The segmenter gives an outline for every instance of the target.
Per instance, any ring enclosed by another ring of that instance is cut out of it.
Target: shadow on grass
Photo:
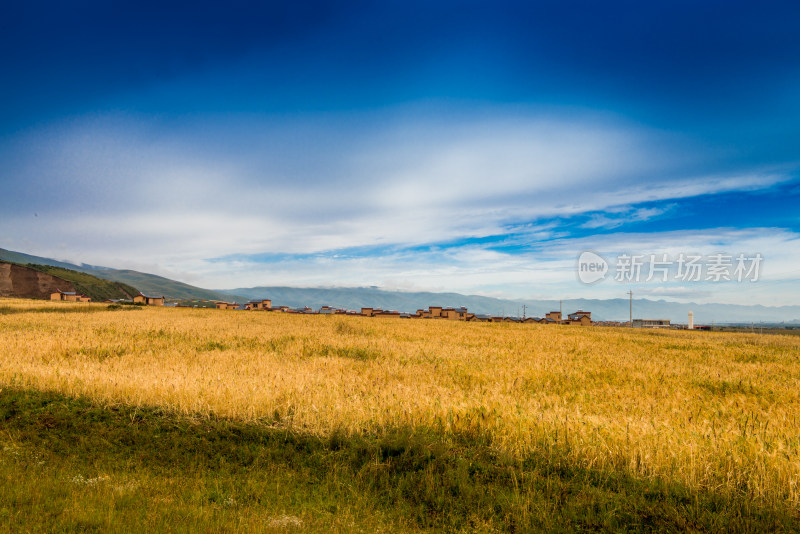
[[[800,527],[792,509],[764,509],[745,499],[711,492],[697,492],[673,482],[641,480],[622,472],[577,468],[557,452],[529,457],[521,462],[498,457],[484,437],[465,435],[446,435],[428,428],[399,428],[381,435],[348,436],[337,431],[325,439],[257,425],[214,419],[197,421],[152,409],[104,408],[87,401],[56,394],[6,388],[0,391],[0,427],[18,442],[40,447],[76,462],[113,469],[154,472],[172,476],[182,472],[214,480],[221,473],[243,483],[267,466],[289,474],[298,484],[285,490],[295,492],[298,503],[314,499],[307,488],[323,483],[356,494],[365,507],[385,511],[400,522],[424,529],[469,530],[487,526],[505,531],[647,531],[754,532],[797,531]],[[304,505],[313,509],[314,501]]]

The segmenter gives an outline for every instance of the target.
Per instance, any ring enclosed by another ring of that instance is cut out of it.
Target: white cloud
[[[207,286],[224,287],[277,283],[295,285],[364,285],[388,283],[409,287],[532,294],[544,291],[585,291],[574,285],[574,259],[582,248],[597,250],[709,249],[719,242],[771,251],[770,270],[797,265],[780,249],[796,238],[770,230],[732,230],[636,235],[618,234],[590,239],[559,239],[556,224],[529,226],[538,219],[590,213],[586,228],[614,228],[627,222],[648,220],[662,215],[663,208],[635,208],[638,203],[770,186],[787,178],[779,171],[765,170],[734,174],[699,172],[711,160],[725,156],[718,151],[695,152],[687,143],[641,127],[591,116],[543,114],[528,110],[456,117],[430,117],[412,109],[357,117],[312,120],[304,117],[199,117],[177,125],[154,118],[107,116],[76,120],[26,133],[1,146],[3,196],[3,246],[31,253],[120,268],[137,267]],[[372,257],[302,259],[268,266],[245,262],[208,262],[204,259],[237,254],[279,253],[304,254],[358,247],[408,247],[510,233],[524,233],[522,243],[547,240],[546,248],[513,255],[467,245],[450,251],[401,253]]]
[[[800,234],[768,228],[741,230],[722,228],[701,232],[680,231],[649,234],[608,234],[600,238],[560,239],[511,253],[488,249],[486,245],[467,245],[446,249],[386,251],[380,255],[316,255],[284,258],[272,264],[238,259],[217,261],[212,264],[201,261],[191,262],[192,271],[198,273],[214,287],[230,286],[230,273],[235,273],[236,287],[260,285],[333,286],[379,286],[390,289],[449,291],[516,298],[622,298],[631,287],[636,295],[699,302],[761,303],[768,305],[793,304],[799,284],[791,269],[800,259]],[[576,260],[580,250],[595,249],[610,261],[619,252],[677,255],[681,252],[707,254],[723,251],[732,253],[758,251],[764,258],[760,280],[756,283],[681,283],[672,279],[665,283],[658,280],[630,284],[613,281],[613,268],[606,281],[590,286],[579,284],[576,275]]]

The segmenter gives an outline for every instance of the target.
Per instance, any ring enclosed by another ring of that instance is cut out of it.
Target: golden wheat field
[[[0,385],[50,390],[90,398],[102,403],[160,407],[194,416],[216,415],[322,435],[338,432],[373,433],[400,426],[439,428],[442,432],[478,431],[490,435],[497,452],[517,458],[546,447],[560,447],[577,465],[628,470],[638,476],[679,481],[695,488],[740,494],[766,504],[785,502],[798,511],[800,504],[800,336],[635,330],[526,324],[471,323],[162,308],[110,311],[106,306],[2,299],[0,303]]]

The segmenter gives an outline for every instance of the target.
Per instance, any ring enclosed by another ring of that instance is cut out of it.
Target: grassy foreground
[[[6,299],[0,302],[0,518],[11,530],[359,531],[460,530],[464,531],[597,530],[797,531],[800,511],[800,340],[797,336],[639,331],[617,329],[390,320],[178,309],[126,309]]]
[[[516,461],[498,455],[484,435],[446,435],[427,429],[398,429],[379,436],[331,436],[327,439],[214,418],[191,419],[154,409],[110,408],[57,394],[6,389],[0,392],[0,445],[0,527],[1,531],[196,532],[362,531],[366,532],[432,530],[457,531],[647,531],[758,532],[791,531],[799,528],[788,509],[764,510],[744,499],[692,491],[678,484],[640,480],[620,472],[577,468],[557,451]]]

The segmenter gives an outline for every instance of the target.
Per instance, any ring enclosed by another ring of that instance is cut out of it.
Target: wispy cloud
[[[664,207],[657,207],[635,208],[629,206],[625,207],[611,208],[602,213],[593,213],[589,214],[589,220],[581,225],[582,228],[594,229],[597,228],[616,228],[625,225],[626,223],[647,221],[657,217],[674,208],[675,204]]]
[[[104,116],[35,131],[4,150],[4,171],[9,190],[1,202],[4,212],[21,224],[35,211],[49,221],[59,240],[91,255],[87,242],[105,241],[104,245],[158,257],[199,253],[209,256],[239,253],[301,253],[380,244],[414,245],[508,233],[507,228],[543,218],[590,214],[586,228],[611,227],[658,216],[664,208],[618,208],[647,201],[669,199],[740,189],[768,187],[788,178],[786,174],[771,171],[697,177],[692,167],[703,167],[707,157],[645,128],[591,116],[563,118],[530,112],[509,118],[460,117],[456,122],[399,114],[367,115],[360,121],[343,121],[343,131],[330,124],[288,117],[273,124],[268,116],[202,121],[204,128],[164,123],[155,118]]]
[[[579,250],[669,249],[695,246],[703,250],[750,236],[740,229],[682,233],[666,231],[636,235],[623,233],[626,226],[671,215],[679,199],[730,191],[768,188],[792,178],[789,172],[774,169],[708,173],[709,159],[724,157],[724,151],[694,150],[690,143],[617,119],[586,114],[543,113],[534,109],[437,117],[412,108],[326,120],[299,116],[208,117],[176,124],[153,117],[103,115],[33,130],[14,142],[0,146],[6,195],[0,200],[5,237],[0,246],[89,263],[150,270],[207,286],[224,287],[278,283],[292,285],[382,285],[525,295],[542,291],[575,292],[573,262]],[[768,248],[795,237],[758,230],[749,246]],[[593,229],[612,233],[605,237],[581,238]],[[584,231],[573,235],[566,222]]]
[[[703,231],[674,231],[639,234],[612,233],[599,236],[575,238],[567,237],[536,243],[507,252],[494,249],[491,243],[420,248],[386,247],[297,255],[283,255],[264,263],[264,258],[241,256],[193,263],[193,270],[223,285],[227,272],[237,272],[237,286],[266,285],[318,285],[357,286],[374,285],[392,289],[446,290],[506,297],[553,297],[616,298],[632,288],[636,294],[676,300],[742,302],[741,294],[751,303],[791,304],[794,295],[786,289],[797,283],[793,268],[800,260],[800,234],[771,228],[740,229],[716,228]],[[761,254],[764,258],[759,281],[755,283],[683,283],[671,279],[666,284],[657,279],[651,282],[625,283],[613,280],[614,258],[620,254],[665,254],[675,259],[680,253],[708,255],[719,252]],[[602,283],[590,286],[578,283],[576,275],[576,258],[584,250],[596,250],[611,263],[612,274]]]

